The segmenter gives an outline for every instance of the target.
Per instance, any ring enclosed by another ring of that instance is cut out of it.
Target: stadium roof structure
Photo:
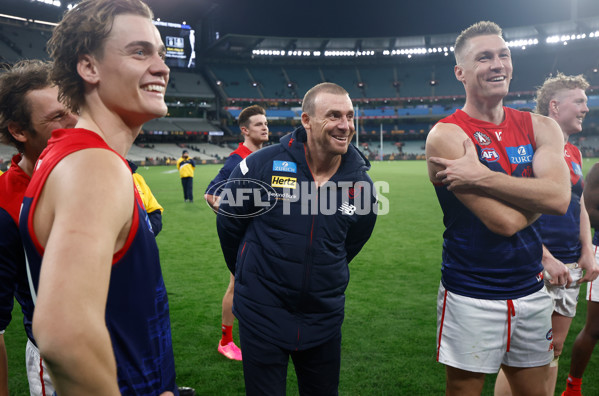
[[[254,59],[261,57],[282,59],[286,57],[296,60],[300,59],[315,58],[321,60],[326,57],[347,58],[358,58],[404,56],[409,58],[432,53],[447,56],[453,52],[453,45],[459,32],[443,34],[421,35],[399,37],[351,38],[269,37],[233,34],[228,34],[213,41],[201,52],[205,57],[213,59]],[[539,45],[566,45],[572,41],[593,40],[595,48],[599,48],[599,17],[590,17],[571,21],[557,22],[540,25],[507,28],[503,29],[504,37],[510,46],[520,50]]]
[[[501,2],[481,2],[477,0],[466,0],[456,3],[443,0],[427,0],[411,3],[408,10],[403,2],[388,0],[345,0],[342,5],[335,1],[305,0],[298,2],[284,2],[267,0],[144,0],[154,11],[156,18],[172,22],[185,22],[198,32],[199,53],[207,57],[248,59],[262,56],[273,57],[291,56],[295,59],[302,57],[377,57],[398,55],[415,56],[431,52],[449,53],[459,31],[477,20],[493,20],[503,26],[506,40],[519,47],[532,45],[527,41],[537,39],[539,44],[552,37],[555,43],[567,41],[561,38],[588,34],[599,30],[599,0],[505,0]],[[1,0],[0,13],[23,17],[30,21],[57,22],[65,11],[80,0]]]

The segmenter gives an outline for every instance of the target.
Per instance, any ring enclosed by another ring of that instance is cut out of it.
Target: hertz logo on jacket
[[[296,188],[297,178],[291,177],[279,176],[273,175],[272,177],[271,186],[273,187],[277,187],[294,189]]]

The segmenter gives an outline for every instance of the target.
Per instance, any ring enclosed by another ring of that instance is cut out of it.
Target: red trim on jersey
[[[239,143],[239,145],[237,149],[230,153],[230,155],[236,154],[240,156],[243,160],[244,159],[251,154],[252,154],[252,151],[246,146],[242,143]]]
[[[24,195],[31,178],[18,165],[22,158],[21,154],[17,154],[12,157],[10,167],[4,174],[0,175],[0,208],[4,209],[10,216],[18,227],[19,221],[19,215]]]
[[[41,179],[36,180],[33,197],[29,210],[28,221],[28,231],[32,242],[39,255],[43,257],[45,251],[38,239],[33,226],[33,221],[38,200],[49,176],[56,166],[66,157],[76,152],[88,149],[104,149],[112,152],[118,156],[130,170],[127,160],[110,147],[99,135],[92,131],[81,128],[74,128],[72,129],[60,129],[52,132],[52,136],[48,143],[48,148],[43,151],[34,167],[34,174],[45,159],[52,164],[51,169],[40,169]],[[132,176],[131,180],[135,196],[132,217],[132,223],[125,243],[123,247],[113,255],[112,265],[114,265],[119,259],[123,257],[134,238],[139,224],[139,216],[137,204],[143,205]],[[61,152],[54,152],[50,150],[55,142],[68,139],[68,143],[64,144],[60,147]],[[59,157],[58,161],[55,161],[55,157]]]

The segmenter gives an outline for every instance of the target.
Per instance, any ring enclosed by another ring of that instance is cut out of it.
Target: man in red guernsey
[[[62,104],[58,101],[58,88],[52,85],[50,78],[51,64],[40,61],[28,60],[19,62],[0,73],[0,141],[13,146],[20,152],[12,158],[11,165],[7,172],[0,176],[0,253],[0,333],[4,332],[10,321],[15,297],[21,306],[24,317],[24,326],[28,339],[26,349],[26,362],[30,393],[34,395],[51,396],[54,391],[49,374],[41,360],[31,328],[34,307],[27,280],[25,259],[18,224],[19,211],[36,162],[54,129],[74,127],[78,119]],[[3,335],[0,334],[0,394],[8,394],[7,371],[7,361]]]
[[[152,20],[152,11],[141,0],[84,0],[68,12],[54,30],[47,47],[53,61],[52,80],[59,88],[59,99],[80,116],[76,128],[55,130],[46,148],[39,158],[24,198],[19,224],[26,255],[34,304],[33,332],[42,357],[47,362],[57,395],[151,395],[176,396],[175,372],[167,295],[161,271],[157,245],[125,157],[144,123],[167,113],[164,96],[170,72],[164,61],[166,49]]]
[[[455,77],[464,84],[466,95],[464,107],[435,125],[428,136],[426,148],[429,176],[434,185],[444,216],[445,226],[440,287],[437,308],[437,360],[446,365],[446,395],[481,395],[486,373],[496,373],[502,368],[515,395],[545,396],[550,363],[553,358],[551,322],[553,303],[543,283],[542,242],[534,223],[542,213],[564,215],[570,200],[570,186],[567,167],[563,159],[563,138],[558,124],[550,118],[504,107],[503,98],[507,95],[513,70],[510,51],[502,37],[502,31],[495,23],[486,21],[474,24],[460,34],[454,47],[456,62]],[[553,284],[565,284],[567,276],[552,279]]]
[[[563,216],[543,215],[539,218],[538,223],[543,243],[543,265],[545,269],[545,285],[555,301],[552,317],[554,359],[550,364],[550,375],[547,384],[549,394],[554,394],[558,370],[558,361],[573,318],[576,313],[579,292],[581,283],[594,280],[597,276],[599,269],[595,263],[589,217],[582,198],[583,189],[582,157],[579,149],[568,141],[570,136],[581,132],[583,119],[588,112],[586,90],[590,86],[583,75],[567,76],[558,72],[557,76],[548,78],[538,90],[536,112],[554,119],[560,126],[565,144],[564,157],[570,173],[571,187],[571,199],[567,213]],[[512,394],[501,370],[496,383],[495,396],[508,396]],[[566,284],[552,285],[549,280],[565,273],[569,275]]]
[[[269,135],[268,123],[265,110],[260,105],[252,105],[242,110],[238,117],[238,121],[244,140],[235,151],[233,151],[227,159],[217,175],[210,183],[207,188],[204,196],[209,206],[216,212],[218,212],[218,200],[220,191],[224,186],[230,175],[237,165],[244,159],[252,153],[260,149],[264,143],[268,141]],[[242,360],[242,355],[241,351],[233,341],[232,331],[234,322],[234,316],[232,310],[235,278],[233,274],[230,274],[230,281],[222,301],[222,336],[218,346],[218,352],[230,359],[235,360]]]

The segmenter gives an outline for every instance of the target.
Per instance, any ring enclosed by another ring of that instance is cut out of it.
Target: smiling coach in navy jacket
[[[290,355],[294,362],[300,394],[336,395],[339,382],[341,327],[344,317],[345,290],[349,280],[348,263],[355,257],[371,235],[376,220],[377,204],[373,183],[367,174],[370,164],[350,142],[354,134],[354,110],[347,91],[336,84],[322,83],[309,90],[303,100],[302,126],[280,140],[280,144],[262,149],[243,160],[232,173],[222,193],[217,225],[221,245],[228,267],[235,276],[234,312],[239,321],[240,338],[244,355],[243,364],[247,395],[285,395],[287,366]]]

